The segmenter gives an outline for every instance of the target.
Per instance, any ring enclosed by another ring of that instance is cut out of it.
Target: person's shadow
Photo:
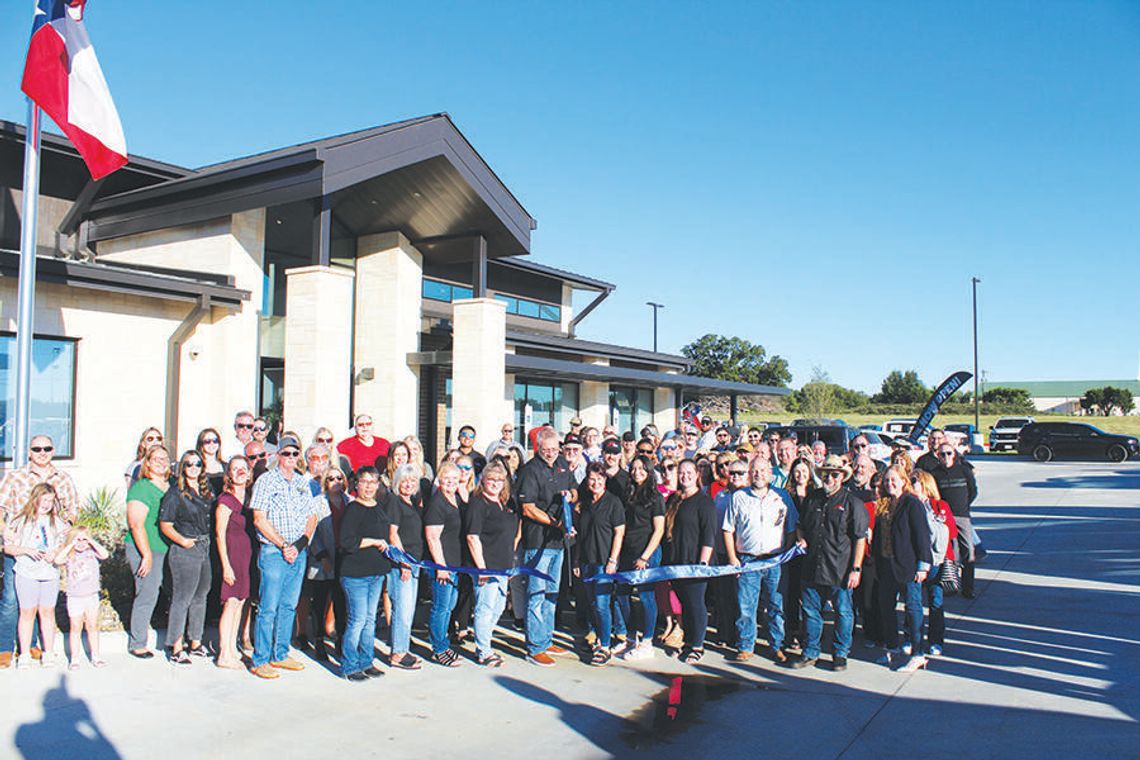
[[[514,694],[527,700],[557,709],[562,722],[605,752],[613,756],[619,755],[625,749],[617,739],[607,728],[613,725],[615,718],[613,714],[588,704],[567,701],[547,689],[519,679],[501,675],[494,677],[495,682]]]
[[[22,757],[32,760],[66,757],[84,758],[84,760],[109,760],[121,757],[113,745],[97,726],[85,701],[71,696],[68,692],[66,678],[61,674],[59,685],[46,693],[43,700],[44,717],[38,722],[21,725],[15,733],[15,746]]]

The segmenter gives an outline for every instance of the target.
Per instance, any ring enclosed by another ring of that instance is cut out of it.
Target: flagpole
[[[18,306],[16,330],[17,341],[15,435],[14,463],[18,467],[26,465],[30,440],[30,391],[34,320],[36,262],[37,216],[38,209],[41,109],[29,98],[25,146],[23,186],[23,211],[21,219],[21,250],[18,280]]]

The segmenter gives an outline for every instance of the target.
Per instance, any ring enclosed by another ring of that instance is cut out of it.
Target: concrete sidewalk
[[[396,757],[510,755],[541,757],[655,756],[887,757],[1138,756],[1140,701],[1135,684],[1140,673],[1140,464],[1036,463],[990,457],[977,463],[982,493],[975,515],[991,554],[979,571],[979,599],[949,599],[946,655],[918,674],[900,675],[872,662],[878,653],[864,648],[858,635],[849,672],[838,675],[825,670],[791,671],[758,659],[739,667],[712,649],[697,668],[665,658],[598,669],[567,659],[551,670],[527,666],[516,648],[507,648],[503,669],[425,667],[419,672],[392,672],[372,682],[350,685],[312,661],[306,671],[268,682],[201,663],[179,670],[157,659],[142,663],[125,655],[123,642],[104,636],[109,669],[3,671],[0,719],[6,745],[0,754],[42,758],[257,756],[347,755]]]

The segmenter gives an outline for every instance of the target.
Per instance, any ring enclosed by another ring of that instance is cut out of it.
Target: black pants
[[[703,649],[705,643],[708,621],[708,614],[705,598],[708,583],[707,579],[686,579],[672,581],[673,589],[677,595],[682,607],[682,614],[686,645],[692,649]]]
[[[472,576],[464,573],[458,576],[458,593],[456,603],[451,616],[450,623],[452,630],[463,631],[471,629],[475,601],[473,581]]]
[[[338,579],[334,579],[310,581],[311,587],[311,593],[310,616],[315,639],[314,643],[318,642],[324,636],[326,623],[325,611],[331,598],[334,612],[336,637],[338,644],[343,636],[347,619],[346,602],[343,590]]]
[[[735,644],[736,634],[736,622],[740,615],[737,597],[737,578],[730,576],[712,579],[709,584],[712,593],[713,613],[713,624],[716,629],[718,642],[730,646]]]
[[[784,590],[785,641],[789,642],[793,640],[804,642],[804,629],[802,611],[802,594],[803,556],[798,556],[785,564],[782,574],[782,582],[786,584]]]

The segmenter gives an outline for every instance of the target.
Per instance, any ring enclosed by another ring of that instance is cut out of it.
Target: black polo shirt
[[[823,586],[843,586],[853,564],[855,541],[866,537],[869,525],[869,517],[863,501],[846,487],[842,487],[833,495],[829,495],[822,489],[811,493],[805,500],[799,515],[798,527],[808,542],[807,553],[804,559],[803,582]]]
[[[585,501],[579,514],[578,539],[578,565],[593,564],[604,565],[609,558],[613,545],[615,528],[625,525],[625,511],[620,500],[607,490],[596,504]]]
[[[532,503],[557,521],[562,520],[562,491],[576,489],[577,483],[564,458],[560,454],[550,466],[539,456],[534,457],[521,468],[517,483],[519,505]],[[561,548],[564,534],[561,528],[538,523],[523,516],[523,544],[525,549]]]

